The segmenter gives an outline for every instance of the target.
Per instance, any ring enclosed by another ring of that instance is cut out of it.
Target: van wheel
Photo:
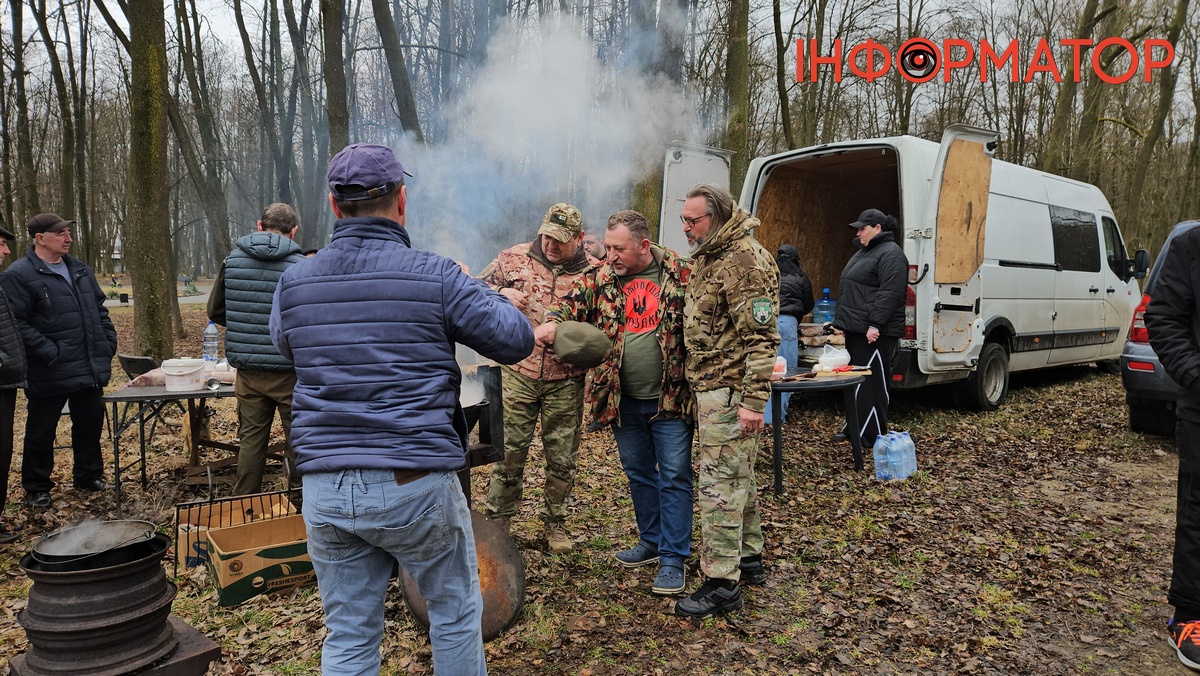
[[[995,411],[1002,403],[1007,395],[1009,378],[1008,364],[1009,360],[1007,352],[999,342],[987,342],[982,349],[977,367],[962,385],[961,402],[967,408],[978,411]]]
[[[1129,424],[1131,431],[1160,436],[1173,437],[1175,433],[1176,421],[1175,412],[1161,402],[1137,399],[1139,400],[1129,400]]]
[[[1101,372],[1102,373],[1115,375],[1120,374],[1120,360],[1106,360],[1096,362],[1096,365]]]

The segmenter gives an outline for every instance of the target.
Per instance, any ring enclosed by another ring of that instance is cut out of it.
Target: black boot
[[[741,573],[741,580],[747,584],[757,586],[765,584],[767,579],[764,567],[762,563],[762,557],[759,553],[758,555],[742,557],[739,564],[739,569]]]
[[[722,614],[739,609],[743,606],[744,602],[739,586],[732,580],[709,578],[698,590],[689,596],[678,601],[675,608],[675,613],[680,616],[702,619],[718,614]]]

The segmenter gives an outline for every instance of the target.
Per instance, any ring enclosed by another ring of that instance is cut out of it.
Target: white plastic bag
[[[850,355],[846,349],[835,347],[826,343],[823,353],[818,359],[818,364],[832,368],[848,365],[850,362]]]

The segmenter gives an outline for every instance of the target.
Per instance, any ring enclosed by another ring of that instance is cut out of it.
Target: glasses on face
[[[685,226],[694,227],[702,220],[710,216],[707,213],[698,217],[690,218],[685,216],[681,214],[680,219]]]

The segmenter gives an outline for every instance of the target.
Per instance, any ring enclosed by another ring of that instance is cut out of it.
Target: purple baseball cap
[[[331,159],[328,168],[327,179],[330,191],[338,201],[357,201],[378,198],[394,190],[402,181],[405,175],[412,176],[399,162],[390,148],[381,144],[350,144]]]

